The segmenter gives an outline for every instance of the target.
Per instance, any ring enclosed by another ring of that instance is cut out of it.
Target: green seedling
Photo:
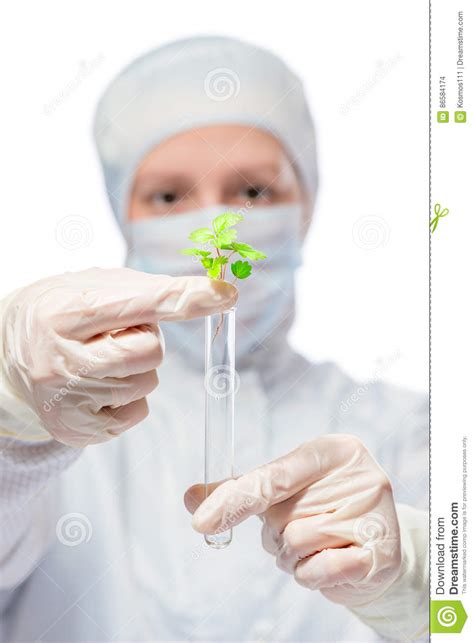
[[[231,283],[235,284],[239,280],[247,279],[252,273],[252,266],[249,261],[257,261],[265,259],[266,255],[248,244],[237,241],[237,231],[234,227],[245,218],[241,214],[226,212],[216,217],[212,222],[212,228],[201,228],[194,231],[189,235],[189,239],[201,247],[184,249],[180,252],[186,255],[194,256],[199,259],[209,278],[216,280],[226,280],[227,269],[229,265],[234,278]],[[213,342],[219,333],[223,323],[223,313],[214,335]],[[231,260],[235,255],[239,255],[243,259]]]
[[[200,248],[187,248],[180,251],[184,254],[197,257],[206,271],[208,278],[225,280],[227,269],[229,265],[234,278],[232,282],[248,278],[252,273],[252,266],[249,261],[257,261],[265,259],[266,255],[248,244],[237,241],[237,231],[235,227],[244,217],[240,214],[226,212],[216,217],[212,223],[212,228],[201,228],[194,231],[188,236],[190,240],[202,247]],[[239,255],[242,259],[230,261],[235,255]]]

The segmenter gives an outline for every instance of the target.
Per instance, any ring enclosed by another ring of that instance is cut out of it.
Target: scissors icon
[[[445,208],[441,211],[441,205],[437,202],[434,207],[434,211],[435,215],[431,221],[430,222],[431,233],[433,233],[436,229],[440,218],[447,216],[448,213],[449,215],[449,209]]]

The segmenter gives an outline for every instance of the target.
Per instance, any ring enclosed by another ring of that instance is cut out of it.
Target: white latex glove
[[[351,607],[351,611],[361,620],[385,638],[401,641],[429,640],[429,513],[403,504],[397,504],[397,514],[401,532],[402,562],[399,576],[380,597],[365,604]]]
[[[24,440],[53,438],[65,444],[78,447],[106,441],[132,427],[146,417],[148,409],[145,397],[158,385],[158,378],[155,369],[161,363],[164,352],[164,342],[157,322],[185,320],[227,309],[236,303],[237,290],[229,284],[200,277],[174,277],[148,274],[124,268],[105,270],[96,268],[74,273],[68,273],[44,279],[14,292],[0,304],[0,364],[1,386],[0,433]],[[39,420],[35,424],[27,415]]]
[[[195,485],[186,492],[185,504],[191,512],[199,505],[193,516],[193,526],[199,533],[210,534],[227,530],[254,514],[263,518],[262,540],[264,548],[276,557],[277,566],[293,575],[299,584],[313,590],[319,590],[332,601],[349,606],[357,606],[377,598],[393,583],[399,573],[401,560],[399,527],[389,480],[358,438],[348,435],[328,435],[305,443],[291,453],[234,480],[229,480],[219,485],[204,502],[204,485]]]

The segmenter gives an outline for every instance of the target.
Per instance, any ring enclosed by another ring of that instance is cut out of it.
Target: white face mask
[[[203,210],[197,210],[165,217],[158,217],[127,223],[124,232],[128,245],[128,253],[126,265],[137,270],[158,274],[178,275],[203,275],[203,268],[196,258],[181,254],[179,250],[195,245],[187,240],[189,232],[202,227],[209,227],[214,217],[226,211],[242,212],[244,219],[237,227],[238,239],[253,246],[268,256],[264,261],[254,262],[252,275],[247,280],[238,280],[236,284],[239,290],[236,318],[236,359],[239,363],[259,347],[265,349],[272,338],[285,336],[292,322],[294,313],[294,277],[296,269],[301,265],[301,227],[303,207],[298,203],[280,205],[239,210],[225,205],[219,205]],[[162,324],[168,352],[181,351],[193,359],[202,360],[204,351],[204,326],[202,319],[185,322]]]

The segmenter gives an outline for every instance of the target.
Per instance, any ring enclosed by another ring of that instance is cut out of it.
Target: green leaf
[[[212,279],[217,279],[220,275],[221,270],[221,266],[228,262],[228,258],[225,256],[219,256],[212,258],[206,258],[205,261],[210,263],[206,266],[207,268],[207,272],[208,276]]]
[[[207,276],[212,279],[216,279],[219,277],[220,273],[220,266],[218,265],[212,265],[207,271]]]
[[[208,228],[201,228],[194,231],[190,234],[188,238],[192,241],[196,243],[201,243],[199,244],[205,243],[213,239],[214,235],[212,231]]]
[[[228,212],[220,215],[215,218],[212,223],[215,234],[219,235],[230,227],[234,226],[238,223],[244,219],[242,215],[230,212]]]
[[[180,252],[185,255],[190,255],[195,256],[206,257],[210,255],[211,253],[210,251],[206,251],[198,249],[199,248],[188,248],[180,250],[182,251]]]
[[[203,266],[206,270],[210,268],[213,264],[213,260],[211,257],[207,257],[200,260]]]
[[[226,212],[213,219],[211,227],[195,229],[188,238],[200,247],[181,249],[181,254],[197,257],[211,279],[224,279],[225,271],[224,267],[228,262],[231,266],[232,274],[239,279],[247,279],[252,273],[252,265],[246,260],[255,261],[266,259],[266,255],[249,244],[237,242],[237,231],[234,227],[245,218],[240,214],[232,212]],[[236,252],[245,260],[239,260],[232,263],[229,259]]]
[[[248,244],[236,242],[234,242],[230,245],[232,249],[237,252],[243,257],[254,261],[266,259],[266,255],[260,251],[259,251]]]
[[[228,229],[216,235],[211,243],[217,248],[222,249],[226,245],[230,244],[237,236],[237,231],[234,229]]]
[[[239,260],[231,264],[231,270],[235,277],[239,279],[245,279],[250,276],[252,270],[252,266],[246,261],[241,261]]]
[[[228,263],[228,257],[226,256],[221,255],[219,256],[214,258],[213,261],[218,265],[223,265]]]

